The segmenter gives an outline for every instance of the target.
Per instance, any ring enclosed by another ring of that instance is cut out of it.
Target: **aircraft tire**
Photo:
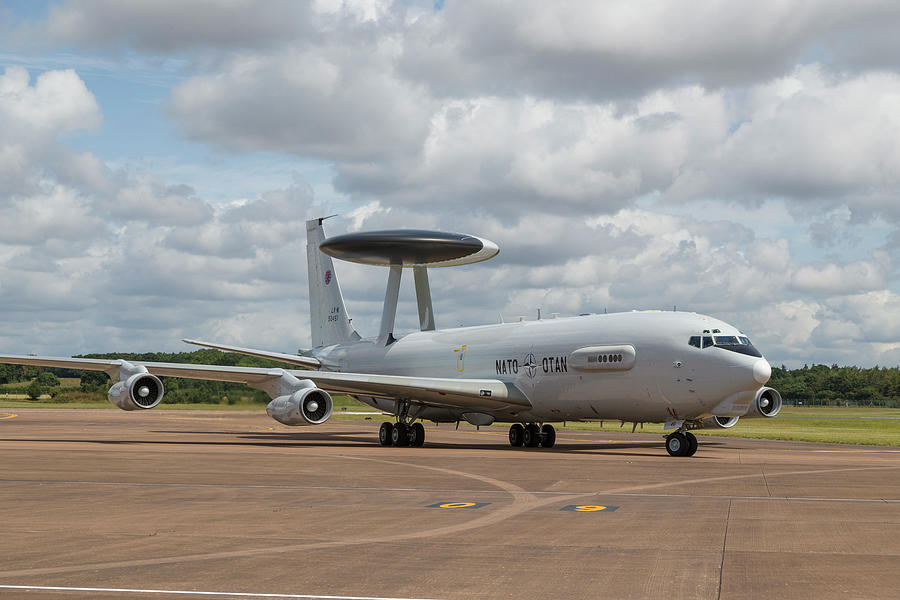
[[[524,446],[533,448],[539,446],[540,440],[539,427],[535,424],[531,423],[525,426],[523,440]]]
[[[521,447],[523,444],[524,433],[524,429],[522,425],[518,423],[511,425],[509,431],[509,442],[512,447]]]
[[[666,451],[672,456],[686,456],[690,446],[689,445],[688,439],[683,433],[676,431],[666,437]]]
[[[685,456],[693,456],[696,452],[698,448],[699,444],[697,439],[695,435],[689,432],[685,432],[684,434],[688,441],[688,450]]]
[[[411,426],[410,431],[410,445],[414,447],[423,447],[425,440],[425,428],[421,423],[417,422]]]
[[[393,443],[392,438],[393,424],[389,422],[383,422],[379,430],[379,441],[380,445],[385,446],[391,446]]]
[[[551,424],[546,424],[541,427],[539,439],[540,439],[540,445],[545,448],[551,448],[555,445],[556,437],[555,429]]]
[[[399,422],[393,425],[391,440],[395,447],[405,447],[409,445],[409,432],[406,424]]]

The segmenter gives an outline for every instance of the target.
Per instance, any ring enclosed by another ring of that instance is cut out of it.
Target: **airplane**
[[[745,334],[732,325],[706,315],[676,311],[638,311],[533,320],[446,329],[436,329],[427,269],[471,264],[497,256],[500,247],[488,240],[471,235],[419,230],[393,230],[350,233],[325,239],[324,217],[307,221],[307,249],[312,349],[291,354],[188,339],[185,343],[280,361],[298,369],[265,368],[14,355],[0,355],[0,363],[105,371],[113,381],[107,399],[123,410],[149,410],[161,403],[165,390],[160,378],[169,376],[245,383],[268,394],[267,415],[288,426],[319,425],[332,417],[332,393],[344,393],[395,418],[380,425],[378,440],[382,446],[423,446],[426,438],[422,421],[468,423],[479,426],[510,422],[508,438],[510,446],[552,448],[557,440],[553,423],[572,421],[619,421],[623,423],[664,423],[666,451],[673,456],[693,456],[699,445],[691,430],[702,427],[731,428],[743,417],[775,417],[783,403],[777,390],[764,386],[771,374],[770,365]],[[332,258],[390,268],[379,334],[365,339],[354,329],[345,306]],[[403,269],[413,269],[420,330],[395,337],[394,324]]]

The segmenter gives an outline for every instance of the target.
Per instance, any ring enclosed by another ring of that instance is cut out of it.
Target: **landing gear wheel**
[[[688,450],[685,456],[693,456],[696,452],[698,448],[698,441],[694,434],[688,432],[684,434],[688,441]]]
[[[524,431],[523,442],[525,447],[537,447],[540,442],[540,435],[538,426],[532,423],[525,426]]]
[[[391,440],[394,446],[399,447],[404,447],[409,445],[409,433],[406,424],[399,422],[393,425]]]
[[[393,424],[389,422],[382,422],[379,432],[379,441],[380,445],[385,446],[391,446],[393,442],[392,439]]]
[[[686,456],[689,449],[689,444],[687,436],[680,432],[674,432],[666,437],[666,451],[672,456]]]
[[[411,426],[410,431],[410,445],[414,447],[423,447],[425,440],[425,428],[421,423],[417,422]]]
[[[524,427],[520,424],[516,423],[511,426],[509,430],[509,442],[511,446],[516,447],[520,447],[523,445],[524,431]]]
[[[546,424],[541,427],[539,439],[540,439],[540,445],[545,448],[551,448],[555,445],[556,437],[555,429],[552,425]]]

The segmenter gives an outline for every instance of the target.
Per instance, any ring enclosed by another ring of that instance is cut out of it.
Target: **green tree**
[[[111,383],[107,375],[101,371],[86,371],[81,375],[80,386],[80,390],[83,392],[106,392]]]
[[[54,374],[48,371],[44,371],[37,376],[36,380],[44,389],[48,389],[54,387],[59,386],[60,384],[59,378]]]
[[[27,387],[26,390],[27,395],[33,400],[37,400],[43,393],[44,389],[37,379],[36,377]]]

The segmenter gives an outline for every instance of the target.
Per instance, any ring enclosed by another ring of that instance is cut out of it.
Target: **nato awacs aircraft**
[[[557,436],[551,422],[580,421],[665,422],[667,452],[674,456],[692,456],[697,450],[697,438],[688,430],[704,426],[729,428],[741,417],[775,417],[783,404],[778,391],[764,386],[771,374],[770,365],[739,329],[712,317],[686,312],[639,311],[537,320],[448,329],[436,329],[427,269],[479,262],[499,254],[497,245],[480,237],[423,230],[399,230],[353,233],[325,239],[321,218],[306,222],[312,349],[295,355],[192,340],[186,343],[281,361],[301,368],[296,370],[32,356],[0,355],[0,362],[103,371],[115,382],[107,393],[110,401],[124,411],[157,407],[164,397],[163,376],[242,382],[271,396],[266,413],[284,425],[319,425],[332,415],[331,393],[345,393],[396,418],[381,425],[378,441],[385,446],[422,446],[426,438],[422,420],[474,424],[511,423],[508,442],[513,446],[553,448]],[[363,339],[351,325],[331,257],[389,268],[379,335]],[[403,268],[412,268],[416,291],[420,331],[395,336],[394,325]]]

